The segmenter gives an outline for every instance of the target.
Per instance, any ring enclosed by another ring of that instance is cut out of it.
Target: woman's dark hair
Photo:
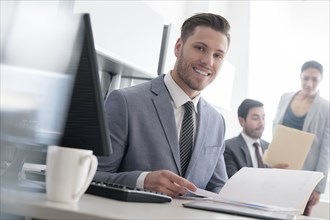
[[[314,68],[318,70],[321,74],[322,76],[323,74],[323,67],[319,62],[312,60],[313,61],[308,61],[303,64],[301,68],[301,73],[307,69],[310,68]]]
[[[229,33],[230,29],[230,25],[228,21],[223,17],[222,16],[210,13],[199,13],[185,20],[181,28],[181,37],[184,43],[186,41],[188,37],[192,35],[194,31],[197,26],[202,26],[209,27],[215,30],[216,31],[222,32],[227,38],[228,43],[228,47],[229,47],[230,41],[230,35]]]

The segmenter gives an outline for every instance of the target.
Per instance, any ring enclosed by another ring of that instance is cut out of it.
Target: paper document
[[[219,194],[208,191],[203,189],[197,188],[197,190],[195,192],[191,191],[187,188],[185,188],[187,191],[197,196],[206,198],[215,199],[221,199],[219,195]]]
[[[233,214],[236,216],[238,215],[251,217],[254,219],[260,219],[281,220],[295,220],[297,216],[293,213],[282,212],[257,209],[249,208],[251,207],[239,206],[211,200],[207,200],[203,201],[202,200],[198,200],[196,201],[187,203],[183,203],[183,206],[189,208],[199,209],[212,211],[226,213]],[[235,218],[236,219],[238,217],[234,217],[233,219]]]
[[[265,219],[288,220],[294,220],[298,214],[302,214],[309,198],[316,185],[324,176],[322,172],[268,168],[257,168],[243,167],[230,178],[223,187],[219,194],[213,193],[202,189],[198,189],[194,192],[187,190],[200,198],[192,202],[183,203],[183,207],[214,211]]]
[[[319,181],[324,177],[323,173],[319,172],[299,170],[293,170],[269,168],[256,168],[244,167],[232,176],[226,183],[219,194],[220,198],[227,200],[249,204],[268,206],[269,209],[283,211],[293,211],[295,210],[298,215],[302,213],[312,192]]]
[[[263,162],[269,165],[273,166],[280,163],[284,163],[289,165],[288,169],[300,170],[302,167],[312,144],[314,139],[315,135],[310,133],[291,128],[281,125],[277,125],[275,129],[275,133],[271,142],[263,157]]]
[[[219,194],[200,189],[194,192],[188,191],[198,196],[206,197],[210,200],[245,207],[263,210],[272,211],[289,212],[299,214],[303,213],[303,211],[311,194],[318,182],[325,176],[320,172],[297,170],[278,169],[270,168],[256,168],[244,167],[232,176],[226,183]]]
[[[281,207],[277,207],[269,206],[257,203],[253,203],[247,202],[249,203],[236,201],[230,199],[226,199],[221,196],[222,195],[205,190],[199,188],[194,192],[186,188],[186,190],[195,195],[198,196],[199,200],[201,198],[205,200],[206,199],[216,202],[218,202],[235,205],[238,206],[264,210],[273,211],[273,210],[280,211],[278,210],[285,211],[296,212],[296,210],[294,209],[289,209]],[[182,198],[186,198],[184,195]]]

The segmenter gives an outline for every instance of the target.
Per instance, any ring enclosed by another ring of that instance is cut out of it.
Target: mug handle
[[[81,161],[86,159],[90,159],[91,161],[89,172],[85,182],[81,189],[76,193],[73,195],[73,199],[75,200],[81,197],[85,192],[89,186],[96,172],[98,163],[97,159],[95,155],[88,155],[82,158],[81,157]]]

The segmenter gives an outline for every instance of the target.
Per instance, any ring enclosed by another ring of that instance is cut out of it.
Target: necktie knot
[[[253,143],[253,146],[256,148],[260,147],[259,146],[259,144],[260,143],[257,142]]]
[[[194,102],[189,101],[184,104],[185,111],[190,113],[191,112],[193,111],[193,106],[194,108],[193,103]]]

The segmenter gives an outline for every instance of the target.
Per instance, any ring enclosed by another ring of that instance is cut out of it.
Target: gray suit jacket
[[[226,149],[225,150],[224,155],[226,166],[228,177],[230,177],[243,167],[253,167],[251,156],[247,145],[244,139],[240,133],[238,136],[227,140],[225,142]],[[261,139],[260,140],[260,145],[263,151],[264,152],[268,147],[269,143]]]
[[[324,193],[326,185],[327,178],[329,166],[329,155],[330,149],[329,134],[330,136],[329,123],[330,117],[329,102],[321,97],[317,94],[306,116],[304,124],[302,130],[308,132],[312,133],[316,135],[313,143],[305,161],[302,169],[305,170],[318,171],[323,172],[325,176],[319,183],[316,187],[315,190],[319,192]],[[283,94],[278,105],[278,109],[273,122],[273,133],[276,124],[282,124],[284,115],[290,103],[296,92],[292,92]]]
[[[163,74],[149,82],[123,89],[112,91],[105,104],[113,149],[113,154],[108,157],[99,157],[99,167],[95,179],[135,186],[138,177],[142,171],[152,171],[164,169],[169,170],[179,175],[181,174],[180,161],[179,144],[173,109],[171,102],[171,98],[164,83]],[[225,123],[222,115],[201,98],[198,104],[198,127],[196,133],[195,144],[190,162],[185,175],[185,178],[194,183],[197,187],[218,193],[226,181],[227,177],[223,155],[224,148]]]

